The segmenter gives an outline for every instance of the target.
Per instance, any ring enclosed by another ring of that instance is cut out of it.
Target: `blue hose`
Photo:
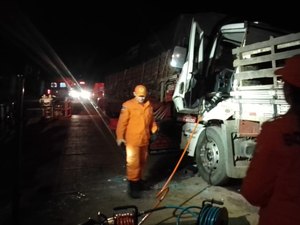
[[[203,206],[201,210],[197,221],[197,225],[227,225],[228,223],[228,213],[226,208],[213,207],[212,205],[208,204],[207,204]]]
[[[190,209],[196,208],[200,208],[200,207],[193,206],[188,207],[168,206],[164,207],[167,208],[174,208],[182,211],[177,215],[176,225],[180,225],[180,220],[182,215],[185,214],[189,214],[197,218],[197,222],[196,225],[228,225],[228,212],[226,208],[224,207],[221,208],[212,206],[212,204],[204,204],[201,209],[200,213],[196,215],[197,214]]]

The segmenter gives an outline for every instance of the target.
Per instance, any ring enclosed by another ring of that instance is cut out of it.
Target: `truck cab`
[[[174,50],[171,64],[181,69],[172,99],[176,110],[178,114],[188,115],[195,118],[186,122],[182,127],[181,148],[187,147],[188,156],[194,157],[197,164],[199,173],[202,178],[211,184],[218,185],[224,184],[230,178],[243,178],[250,162],[255,149],[255,140],[259,132],[261,124],[266,120],[285,113],[288,109],[288,105],[284,99],[282,89],[282,82],[279,77],[274,76],[274,70],[283,65],[284,59],[299,52],[300,33],[292,34],[262,23],[254,22],[241,22],[224,24],[211,35],[206,35],[197,22],[192,20],[189,43],[187,48],[178,45]],[[198,122],[196,118],[201,118]]]

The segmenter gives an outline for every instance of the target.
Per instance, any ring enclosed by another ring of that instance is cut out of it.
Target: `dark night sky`
[[[54,1],[17,0],[18,13],[11,12],[6,15],[16,15],[12,23],[17,23],[25,18],[30,22],[37,31],[30,34],[24,35],[25,26],[19,26],[18,31],[13,35],[24,37],[23,44],[31,44],[24,49],[30,48],[34,51],[39,48],[38,45],[48,45],[47,51],[43,52],[45,56],[49,50],[49,46],[54,50],[50,54],[58,56],[71,72],[76,75],[80,74],[84,76],[92,75],[96,76],[102,65],[117,57],[127,51],[130,47],[149,36],[153,34],[176,18],[182,13],[192,13],[210,11],[221,12],[227,14],[253,19],[265,20],[288,28],[299,25],[299,22],[289,23],[293,18],[292,13],[288,14],[283,17],[273,9],[270,15],[270,7],[263,8],[257,5],[254,6],[254,3],[243,10],[242,6],[240,10],[233,9],[230,5],[216,7],[213,3],[204,7],[195,5],[189,6],[187,2],[181,5],[179,1],[176,7],[168,7],[160,5],[162,2],[150,2],[140,1],[140,3],[130,3],[130,1],[90,1],[86,0],[82,1]],[[14,11],[14,4],[9,2],[10,10]],[[286,7],[279,7],[278,12],[285,8]]]
[[[19,0],[15,3],[11,2],[6,4],[7,10],[5,10],[6,18],[2,14],[2,24],[6,29],[4,33],[13,44],[17,43],[22,48],[26,51],[36,51],[44,61],[51,47],[50,58],[58,57],[74,75],[80,74],[84,76],[91,74],[94,76],[102,65],[127,51],[132,46],[152,34],[178,16],[180,12],[153,10],[147,7],[136,4],[133,8],[130,4],[123,8],[115,2],[110,4],[90,1],[86,2],[81,1],[77,3],[75,1],[68,3],[65,1],[37,1],[31,0],[23,1]],[[41,53],[40,49],[46,46],[47,50]],[[12,27],[12,29],[6,27]]]
[[[111,6],[98,6],[99,2],[92,4],[72,4],[72,8],[65,4],[60,6],[52,5],[47,6],[42,3],[36,4],[33,6],[23,6],[34,24],[38,29],[58,51],[63,50],[62,53],[67,52],[71,55],[73,55],[72,51],[85,54],[92,52],[96,53],[98,57],[104,60],[108,60],[112,57],[126,51],[131,46],[143,39],[149,34],[176,17],[179,13],[169,12],[151,12],[143,7],[131,8],[116,12],[116,8]]]

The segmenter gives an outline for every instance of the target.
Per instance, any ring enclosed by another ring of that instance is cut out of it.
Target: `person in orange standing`
[[[158,127],[153,114],[153,109],[148,99],[146,101],[147,94],[147,90],[145,86],[140,84],[136,86],[133,93],[135,97],[123,103],[116,129],[116,139],[118,146],[125,144],[126,148],[126,169],[127,179],[129,183],[129,195],[133,198],[141,198],[142,178],[148,156],[148,148],[150,141],[150,136],[158,131]]]
[[[286,60],[284,67],[275,71],[275,75],[281,75],[284,82],[284,92],[286,101],[290,104],[290,108],[286,114],[263,124],[262,129],[258,137],[255,152],[241,187],[241,193],[250,204],[259,207],[259,225],[281,225],[285,224],[292,225],[300,225],[299,215],[300,211],[300,55],[296,55]]]

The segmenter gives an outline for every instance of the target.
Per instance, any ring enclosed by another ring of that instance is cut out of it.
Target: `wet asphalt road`
[[[7,167],[8,173],[3,173],[3,177],[9,181],[2,189],[1,219],[0,224],[27,225],[39,224],[44,225],[70,225],[81,224],[87,221],[89,217],[97,220],[97,211],[109,217],[113,216],[115,207],[136,206],[140,212],[152,209],[158,205],[169,205],[169,208],[152,213],[143,224],[176,224],[176,219],[173,210],[177,207],[187,204],[200,207],[204,200],[214,198],[224,200],[228,199],[228,209],[231,215],[230,224],[253,225],[257,218],[257,210],[246,203],[237,192],[239,184],[230,188],[211,187],[207,184],[192,170],[192,166],[189,160],[184,158],[178,170],[169,185],[169,191],[165,199],[160,200],[157,196],[179,159],[181,152],[172,150],[159,152],[155,151],[151,154],[147,170],[148,179],[153,185],[153,190],[143,192],[143,199],[130,199],[127,194],[127,184],[125,174],[125,155],[123,149],[116,146],[114,134],[108,127],[107,120],[90,106],[85,110],[81,109],[70,117],[60,117],[46,120],[36,117],[29,119],[25,128],[19,163],[15,161],[14,154],[8,154],[8,165],[20,165],[18,184],[18,189],[14,190],[16,179],[16,170]],[[195,218],[188,217],[181,224],[195,224]]]

